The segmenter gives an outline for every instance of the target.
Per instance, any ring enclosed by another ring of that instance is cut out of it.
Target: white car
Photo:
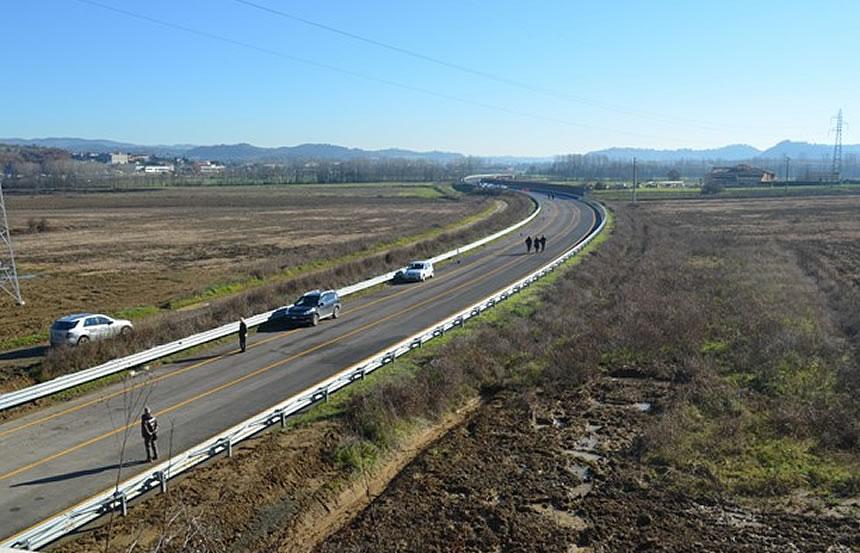
[[[63,317],[55,321],[50,328],[50,345],[56,347],[64,344],[71,345],[76,345],[90,341],[104,338],[121,334],[126,335],[132,331],[133,325],[129,320],[115,319],[101,314],[79,313]]]
[[[432,262],[428,261],[413,261],[406,267],[397,272],[395,276],[395,280],[400,281],[424,281],[434,276],[434,270]]]

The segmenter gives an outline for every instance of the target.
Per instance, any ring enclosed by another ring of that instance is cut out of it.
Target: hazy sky
[[[99,7],[86,0],[4,0],[2,10],[0,103],[3,107],[0,136],[26,138],[56,136],[104,138],[148,144],[249,142],[263,147],[320,141],[364,148],[400,147],[423,150],[436,149],[475,154],[548,155],[617,146],[709,148],[737,142],[765,148],[783,139],[829,142],[831,118],[840,107],[860,130],[860,31],[860,1],[607,1],[548,0],[316,1],[252,0],[258,4],[468,69],[463,71],[277,16],[233,0],[97,0],[101,3],[188,29],[168,27]],[[845,131],[845,143],[860,142],[851,126]]]

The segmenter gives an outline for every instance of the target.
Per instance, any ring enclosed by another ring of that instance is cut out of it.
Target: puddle
[[[565,468],[566,471],[573,475],[577,477],[582,481],[587,481],[591,479],[591,471],[589,467],[584,465],[576,464],[571,465],[567,465]]]
[[[563,450],[563,453],[571,456],[576,459],[591,463],[595,463],[601,460],[603,458],[601,456],[592,452],[576,449],[570,450]]]
[[[597,447],[598,441],[597,437],[594,435],[589,435],[579,439],[576,443],[573,449],[578,450],[593,450]]]
[[[534,429],[539,430],[551,427],[554,428],[565,428],[568,424],[568,419],[565,417],[556,418],[558,417],[547,418],[543,417],[539,417],[533,420],[532,426]]]
[[[558,526],[575,530],[583,530],[588,528],[588,524],[581,518],[564,511],[560,510],[548,505],[534,504],[530,506],[532,510],[553,520]]]
[[[588,495],[593,489],[594,484],[590,482],[585,482],[569,490],[568,495],[572,498],[582,498]]]

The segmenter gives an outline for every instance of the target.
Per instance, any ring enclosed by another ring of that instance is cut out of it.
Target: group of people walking
[[[536,236],[533,239],[531,236],[527,236],[525,240],[525,244],[527,249],[527,253],[531,252],[533,247],[535,253],[545,251],[546,245],[546,238],[543,234],[540,237]]]

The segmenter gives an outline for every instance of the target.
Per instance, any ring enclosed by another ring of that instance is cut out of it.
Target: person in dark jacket
[[[248,330],[244,318],[241,318],[239,324],[239,329],[238,333],[239,339],[239,345],[242,352],[246,352],[246,342]]]
[[[151,412],[149,408],[145,406],[141,419],[141,433],[145,445],[147,456],[147,462],[151,462],[158,459],[157,445],[156,444],[157,439],[158,423],[156,417]]]
[[[533,240],[535,253],[537,253],[540,251],[539,248],[540,244],[539,237],[537,236],[535,236]]]
[[[541,251],[545,251],[546,245],[546,239],[545,235],[541,235],[540,241]]]
[[[531,236],[527,236],[525,240],[525,244],[527,248],[527,253],[530,253],[532,245],[532,240]]]

